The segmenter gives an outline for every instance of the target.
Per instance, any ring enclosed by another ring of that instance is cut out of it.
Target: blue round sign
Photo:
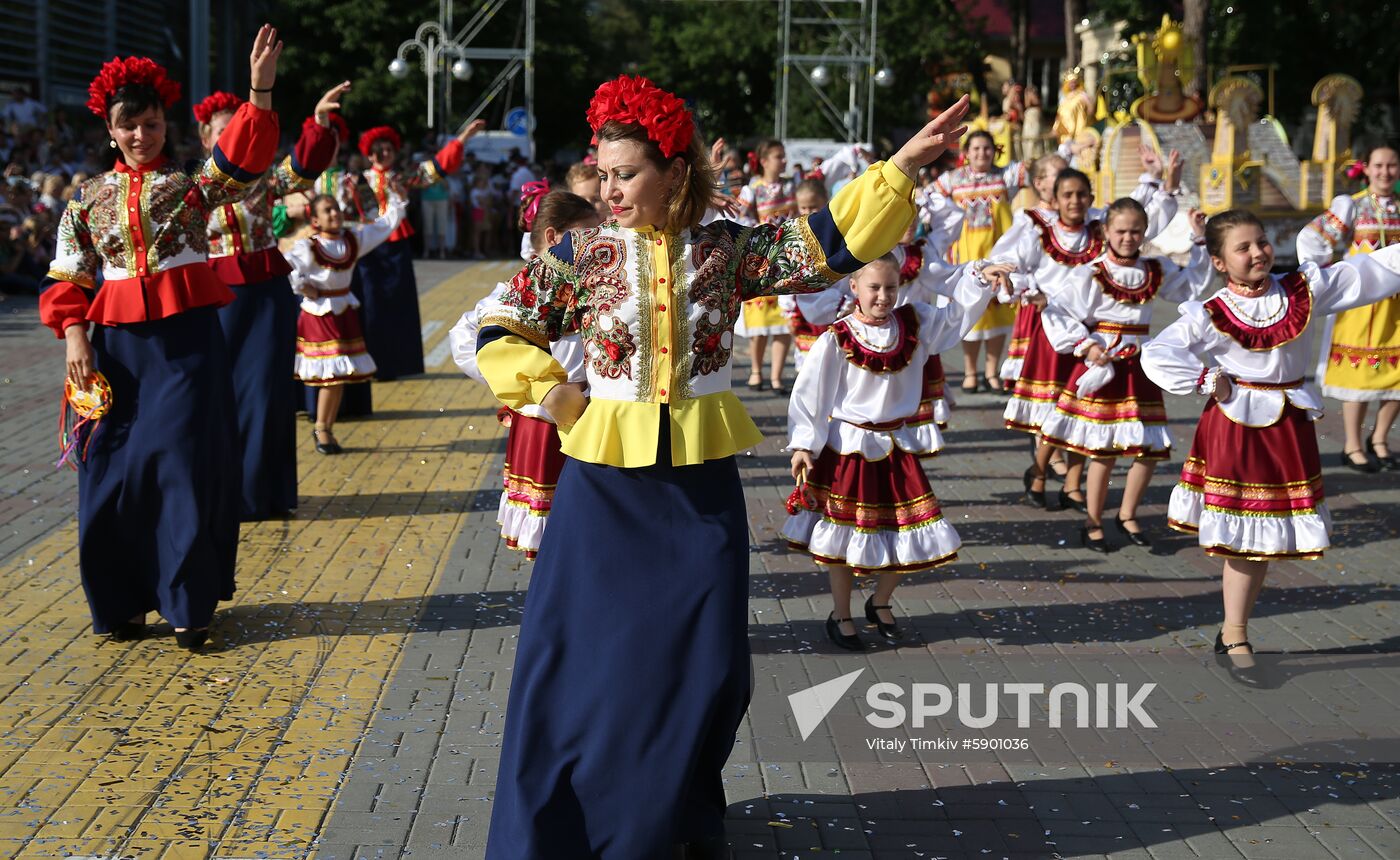
[[[506,128],[512,133],[519,136],[525,136],[528,132],[528,117],[525,108],[514,108],[507,114],[505,122]]]

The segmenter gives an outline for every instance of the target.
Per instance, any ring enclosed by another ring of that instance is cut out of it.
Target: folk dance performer
[[[294,152],[256,180],[243,198],[211,210],[209,224],[209,265],[238,298],[217,311],[229,350],[237,417],[237,431],[242,457],[241,520],[250,521],[285,515],[297,507],[294,388],[287,383],[287,371],[294,361],[298,306],[286,279],[292,268],[278,249],[273,223],[276,200],[311,188],[317,176],[334,161],[338,142],[328,116],[350,84],[345,82],[329,90],[318,103],[312,117],[306,120]],[[214,92],[193,107],[203,145],[209,154],[243,100],[229,92]]]
[[[514,409],[539,402],[558,420],[566,459],[533,575],[511,691],[487,855],[489,859],[584,857],[618,860],[670,856],[679,847],[688,858],[724,856],[722,773],[750,692],[747,626],[748,529],[735,455],[762,438],[730,389],[733,327],[746,298],[817,290],[892,249],[912,216],[913,175],[961,134],[966,98],[921,131],[890,162],[874,165],[815,215],[752,228],[722,220],[698,228],[713,191],[712,168],[684,103],[644,79],[623,77],[600,86],[587,113],[597,138],[602,191],[616,219],[597,229],[572,232],[515,278],[502,306],[482,319],[477,364],[498,398]],[[583,338],[591,398],[586,400],[548,350],[549,344],[576,330]]]
[[[1247,625],[1273,559],[1319,558],[1330,544],[1330,516],[1325,501],[1314,421],[1323,413],[1319,395],[1303,380],[1316,355],[1311,338],[1312,326],[1326,315],[1377,302],[1400,292],[1400,244],[1323,268],[1307,262],[1294,272],[1271,276],[1274,254],[1260,221],[1246,210],[1227,210],[1208,219],[1205,242],[1213,266],[1228,282],[1207,301],[1183,303],[1180,318],[1143,347],[1142,367],[1149,378],[1167,392],[1180,395],[1198,392],[1209,396],[1169,507],[1169,525],[1197,536],[1207,554],[1223,559],[1224,621],[1214,648],[1237,679],[1257,683]]]
[[[79,466],[79,567],[96,631],[129,641],[147,636],[146,615],[155,610],[174,626],[179,644],[195,650],[204,644],[218,600],[232,598],[238,537],[239,463],[228,353],[216,309],[236,298],[208,265],[208,221],[212,210],[245,195],[272,162],[278,143],[278,120],[271,108],[271,92],[282,47],[274,28],[264,24],[253,43],[250,100],[238,108],[205,162],[189,173],[172,163],[166,152],[166,110],[178,101],[180,89],[161,66],[146,58],[112,59],[90,84],[88,107],[104,120],[118,159],[114,169],[86,181],[66,208],[59,225],[58,248],[40,304],[40,319],[67,343],[67,375],[74,385],[86,388],[95,370],[106,376],[112,390],[112,408],[98,430],[82,441],[87,455]]]
[[[1400,460],[1393,456],[1387,444],[1388,434],[1400,413],[1400,298],[1391,297],[1374,304],[1345,311],[1330,321],[1330,335],[1325,336],[1318,374],[1323,394],[1343,401],[1344,448],[1341,454],[1342,464],[1356,471],[1400,470]],[[1369,253],[1400,241],[1400,209],[1393,189],[1400,174],[1400,157],[1392,146],[1373,147],[1363,164],[1369,188],[1356,194],[1336,196],[1327,211],[1318,216],[1299,233],[1296,246],[1299,261],[1326,266],[1336,259]],[[1362,430],[1370,402],[1379,402],[1373,432],[1363,440]]]
[[[787,394],[782,375],[792,337],[788,320],[775,295],[766,295],[747,300],[735,331],[738,335],[748,339],[751,368],[748,386],[751,390],[761,390],[764,386],[762,375],[765,354],[771,341],[772,348],[769,386],[776,394]],[[751,225],[768,225],[782,223],[798,214],[794,180],[783,175],[787,164],[784,144],[777,140],[766,140],[756,148],[754,166],[757,174],[741,191],[739,199],[745,223]]]

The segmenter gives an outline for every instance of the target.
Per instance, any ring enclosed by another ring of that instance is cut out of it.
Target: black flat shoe
[[[1036,508],[1043,509],[1047,507],[1047,503],[1044,489],[1037,491],[1031,490],[1031,486],[1037,478],[1035,467],[1031,465],[1023,475],[1023,483],[1025,490],[1023,501],[1028,505]]]
[[[1373,440],[1368,437],[1366,441],[1366,453],[1369,460],[1375,462],[1381,470],[1392,471],[1400,470],[1400,460],[1392,455],[1388,454],[1384,456],[1377,454]]]
[[[750,381],[746,384],[748,388],[753,391],[759,391],[763,389],[765,383],[760,379],[756,381]]]
[[[873,605],[873,594],[865,603],[864,610],[867,621],[875,625],[881,637],[890,644],[900,644],[904,639],[904,633],[899,627],[897,623],[886,623],[880,620],[878,609],[892,610],[891,605]]]
[[[1354,471],[1365,473],[1375,473],[1381,470],[1381,464],[1374,459],[1372,455],[1367,452],[1358,451],[1348,452],[1343,452],[1340,456],[1341,464]],[[1366,453],[1366,461],[1363,463],[1356,463],[1351,459],[1351,455],[1357,453]]]
[[[1228,653],[1230,649],[1237,647],[1248,647],[1250,656],[1254,654],[1254,649],[1248,641],[1228,644],[1223,642],[1223,630],[1219,630],[1214,645],[1217,664],[1226,669],[1234,680],[1246,686],[1259,687],[1263,685],[1262,671],[1258,665],[1244,666],[1237,664]]]
[[[1105,537],[1095,539],[1089,537],[1089,527],[1081,527],[1080,532],[1080,539],[1082,546],[1094,552],[1105,554],[1110,553],[1110,548],[1106,541]]]
[[[119,623],[108,635],[112,641],[123,642],[139,641],[145,639],[149,634],[149,627],[143,622],[128,622]]]
[[[313,438],[316,452],[325,455],[334,455],[342,453],[342,450],[337,442],[333,440],[330,442],[322,443],[320,435],[322,433],[329,435],[328,431],[313,431]]]
[[[771,384],[771,390],[775,395],[786,396],[790,394],[790,388],[780,382]]]
[[[1129,531],[1125,524],[1127,521],[1137,522],[1135,517],[1125,521],[1120,517],[1115,517],[1115,524],[1120,533],[1126,536],[1131,543],[1140,547],[1150,547],[1152,542],[1145,532],[1140,530],[1136,532]]]
[[[849,618],[836,619],[831,612],[826,622],[826,632],[830,640],[839,647],[851,651],[864,651],[864,644],[857,634],[848,635],[840,632],[839,623],[853,621]]]
[[[1083,513],[1087,513],[1087,504],[1086,500],[1076,500],[1065,490],[1061,489],[1058,494],[1058,505],[1060,510],[1073,510]]]
[[[208,639],[209,632],[207,628],[199,629],[175,631],[174,635],[178,645],[191,651],[196,651],[202,648]]]

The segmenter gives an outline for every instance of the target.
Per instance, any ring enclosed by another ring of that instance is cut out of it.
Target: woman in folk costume
[[[291,291],[301,297],[296,333],[295,377],[309,389],[317,392],[313,437],[317,453],[331,455],[343,453],[333,430],[346,385],[368,382],[376,372],[376,363],[367,348],[357,310],[360,303],[350,288],[356,263],[388,239],[406,217],[407,199],[401,186],[390,187],[389,208],[373,222],[345,224],[343,212],[337,201],[329,195],[318,195],[311,203],[311,223],[315,233],[299,241],[288,256],[292,269],[290,280]]]
[[[675,856],[725,857],[722,770],[749,698],[750,683],[747,614],[748,526],[735,455],[763,438],[730,389],[733,328],[745,299],[790,292],[814,292],[892,249],[914,213],[910,198],[917,169],[959,137],[966,99],[919,132],[890,162],[876,164],[814,215],[751,228],[723,219],[698,227],[714,191],[712,168],[683,101],[642,79],[623,77],[600,86],[587,113],[598,140],[598,167],[614,220],[595,230],[574,231],[516,276],[500,307],[481,320],[477,364],[498,398],[514,409],[538,402],[558,421],[566,460],[532,579],[511,688],[487,854],[488,859],[586,857],[614,860]],[[548,351],[549,344],[576,330],[583,338],[589,398]]]
[[[229,350],[237,415],[237,429],[242,457],[241,519],[248,521],[286,515],[298,505],[295,444],[295,389],[287,383],[287,369],[294,360],[297,311],[286,277],[292,269],[279,251],[273,225],[274,204],[280,198],[310,188],[317,175],[335,159],[336,139],[327,115],[350,85],[347,81],[331,89],[318,101],[313,118],[308,118],[294,152],[258,178],[243,199],[226,203],[211,211],[209,223],[209,265],[233,289],[237,300],[219,309],[219,318]],[[215,92],[193,107],[205,151],[209,154],[243,100],[230,92]]]
[[[1400,470],[1400,459],[1392,455],[1386,439],[1400,412],[1400,299],[1391,297],[1374,304],[1345,311],[1330,321],[1330,339],[1326,338],[1318,372],[1324,394],[1343,401],[1344,449],[1341,456],[1342,464],[1356,471]],[[1395,148],[1384,146],[1372,148],[1364,164],[1368,187],[1366,191],[1336,197],[1329,208],[1305,227],[1296,240],[1298,260],[1326,266],[1336,259],[1369,253],[1400,241],[1400,211],[1394,189],[1400,174],[1400,159]],[[1363,426],[1370,402],[1379,401],[1373,432],[1363,440]]]
[[[1132,457],[1115,525],[1135,546],[1151,546],[1151,539],[1137,522],[1137,509],[1146,491],[1156,461],[1168,459],[1171,443],[1162,391],[1148,379],[1140,367],[1141,350],[1148,333],[1156,299],[1178,303],[1196,298],[1211,283],[1213,271],[1204,248],[1204,213],[1192,212],[1193,229],[1197,237],[1186,269],[1160,257],[1140,257],[1149,219],[1145,209],[1133,198],[1122,198],[1110,206],[1104,219],[1106,253],[1090,265],[1076,268],[1046,307],[1042,316],[1045,335],[1056,351],[1081,358],[1040,430],[1044,442],[1088,459],[1087,520],[1080,532],[1081,544],[1096,552],[1109,552],[1102,521],[1113,466],[1118,457]]]
[[[386,381],[424,372],[418,293],[409,238],[414,232],[411,224],[403,220],[389,240],[360,261],[360,297],[365,341],[378,366],[377,378]],[[456,172],[464,161],[464,143],[486,126],[480,119],[469,125],[430,159],[421,162],[411,174],[403,175],[395,168],[402,142],[397,131],[385,125],[363,132],[357,146],[371,165],[362,175],[361,198],[372,198],[373,204],[360,203],[365,221],[384,215],[389,206],[391,187],[397,184],[409,190],[425,188]]]
[[[939,176],[934,185],[934,192],[952,201],[965,215],[958,237],[950,249],[948,259],[956,264],[987,258],[996,242],[1012,225],[1010,198],[1026,181],[1026,169],[1020,162],[1014,162],[1004,168],[995,168],[996,146],[990,133],[981,130],[968,134],[966,142],[966,164]],[[970,393],[978,390],[978,355],[985,341],[985,386],[994,391],[1004,390],[997,374],[1006,337],[1012,330],[1015,314],[1014,307],[997,302],[990,305],[982,317],[967,335],[963,345],[964,369],[963,391]]]
[[[1057,207],[1053,220],[1046,219],[1038,210],[1025,210],[1028,224],[994,249],[993,260],[1014,262],[1018,273],[1012,276],[1013,296],[1030,296],[1039,305],[1052,298],[1077,267],[1091,265],[1104,251],[1102,210],[1091,209],[1092,191],[1087,175],[1068,167],[1058,174],[1051,189]],[[1058,353],[1042,332],[1033,332],[1021,370],[1004,413],[1006,427],[1031,434],[1037,440],[1033,463],[1023,476],[1028,505],[1046,507],[1045,489],[1046,475],[1054,448],[1039,438],[1040,426],[1052,411],[1076,364],[1074,356]],[[1149,226],[1168,223],[1176,212],[1175,190],[1181,161],[1177,158],[1163,188],[1152,190],[1148,204]],[[1081,488],[1084,458],[1073,453],[1069,454],[1064,486],[1058,494],[1059,507],[1086,512],[1086,503]]]
[[[59,226],[59,245],[40,304],[41,320],[66,341],[68,378],[77,387],[86,387],[96,370],[111,384],[112,405],[99,430],[85,439],[86,456],[79,468],[79,565],[96,632],[127,640],[146,636],[145,615],[155,610],[174,626],[180,645],[193,649],[203,646],[218,601],[233,597],[238,527],[239,461],[228,355],[216,310],[236,297],[208,266],[208,221],[213,210],[244,195],[271,164],[278,144],[278,123],[269,98],[282,45],[272,27],[264,25],[251,50],[251,99],[237,110],[205,163],[188,173],[167,158],[165,111],[179,99],[179,86],[152,60],[134,57],[108,62],[90,85],[88,107],[105,122],[119,157],[114,169],[86,181],[66,208]]]
[[[1322,268],[1310,262],[1285,275],[1270,275],[1275,255],[1262,226],[1252,213],[1233,209],[1208,219],[1205,242],[1214,268],[1226,277],[1227,285],[1205,301],[1183,303],[1180,318],[1145,346],[1141,365],[1150,379],[1172,394],[1202,393],[1209,397],[1169,506],[1169,523],[1178,530],[1197,534],[1206,553],[1223,559],[1224,622],[1214,647],[1234,673],[1241,681],[1255,681],[1247,625],[1272,559],[1319,558],[1329,545],[1330,515],[1325,503],[1316,433],[1310,423],[1321,415],[1321,398],[1303,378],[1317,356],[1311,338],[1313,324],[1331,314],[1379,301],[1400,292],[1400,246],[1395,245]]]
[[[777,394],[787,394],[782,375],[791,339],[789,324],[775,294],[747,300],[735,333],[748,339],[751,371],[747,386],[754,391],[765,388],[762,376],[764,356],[771,341],[772,349],[769,386]],[[755,151],[758,173],[740,193],[743,221],[751,225],[769,225],[781,223],[797,214],[794,180],[783,175],[787,165],[784,145],[778,140],[766,140]]]
[[[557,424],[544,408],[532,402],[515,411],[504,407],[501,416],[508,429],[503,489],[496,519],[508,548],[523,551],[527,559],[534,559],[539,550],[564,461]],[[602,220],[591,200],[567,191],[550,192],[547,181],[528,183],[522,191],[520,228],[531,240],[534,255],[544,254],[571,231],[595,228]],[[458,321],[448,334],[455,362],[468,377],[485,384],[476,361],[476,346],[482,318],[499,307],[510,285],[501,283]],[[583,345],[577,332],[550,343],[550,352],[568,374],[567,382],[586,385]]]
[[[850,600],[855,576],[878,576],[877,586],[864,605],[865,618],[893,645],[904,637],[892,613],[890,601],[902,575],[955,561],[961,538],[944,518],[918,458],[935,453],[941,444],[933,422],[914,423],[923,399],[927,357],[954,346],[979,317],[991,296],[990,278],[1011,268],[962,273],[953,302],[939,309],[918,300],[900,305],[900,264],[892,253],[864,266],[849,279],[857,307],[821,335],[799,374],[789,406],[789,445],[793,475],[799,486],[782,532],[791,547],[810,553],[818,564],[827,565],[834,607],[826,622],[827,635],[837,647],[860,651],[864,646],[851,619]]]

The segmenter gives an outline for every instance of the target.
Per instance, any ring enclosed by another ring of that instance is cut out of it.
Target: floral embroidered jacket
[[[115,169],[86,181],[65,210],[59,224],[57,249],[40,302],[40,319],[61,338],[66,327],[87,321],[108,325],[157,320],[198,307],[228,304],[235,296],[208,265],[210,210],[242,198],[271,164],[278,144],[277,113],[244,103],[235,114],[207,160],[194,172],[186,172],[162,157],[135,169],[120,161]]]

